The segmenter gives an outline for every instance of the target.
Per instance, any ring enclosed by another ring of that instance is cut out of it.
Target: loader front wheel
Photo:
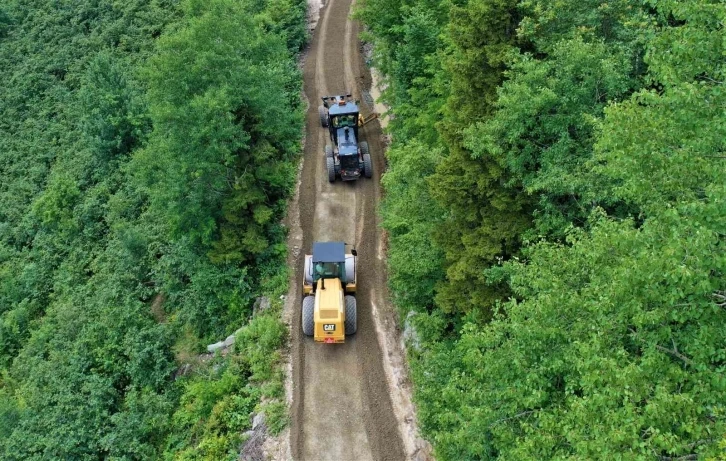
[[[302,329],[304,334],[311,337],[314,333],[314,296],[307,296],[303,298],[302,307]]]
[[[345,324],[345,334],[348,335],[355,334],[357,330],[357,311],[356,298],[352,296],[348,295],[345,298],[345,311],[346,315]]]

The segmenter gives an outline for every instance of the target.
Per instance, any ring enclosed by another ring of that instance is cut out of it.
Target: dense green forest
[[[131,0],[123,2],[96,0],[8,0],[0,5],[0,380],[0,458],[10,460],[53,459],[139,459],[236,459],[242,435],[262,400],[273,433],[285,424],[278,352],[287,332],[279,319],[279,295],[286,292],[284,230],[279,223],[294,182],[303,119],[296,56],[306,39],[304,0]],[[197,358],[206,346],[241,328],[233,353],[204,361]],[[252,317],[252,302],[263,293],[273,299],[273,310]],[[194,365],[184,376],[177,372],[184,362]]]
[[[374,63],[384,74],[384,102],[390,106],[392,144],[387,154],[389,169],[383,178],[386,194],[380,211],[389,236],[390,287],[402,318],[417,328],[408,350],[420,423],[439,460],[510,459],[723,459],[726,455],[726,87],[726,4],[716,0],[575,1],[505,0],[364,0],[357,14],[368,27],[367,38],[375,44]]]

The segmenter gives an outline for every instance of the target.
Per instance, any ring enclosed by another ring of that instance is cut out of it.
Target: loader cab
[[[305,255],[304,265],[303,296],[313,294],[322,284],[317,283],[323,280],[326,288],[333,285],[328,282],[334,279],[339,279],[346,294],[354,293],[356,289],[356,261],[357,253],[355,249],[351,249],[351,253],[345,254],[345,242],[314,242],[312,254]]]
[[[344,243],[340,242],[317,242],[313,244],[312,267],[312,278],[315,286],[318,280],[323,279],[333,279],[338,278],[346,281],[345,266],[345,254]]]
[[[321,262],[317,262],[314,266],[313,280],[316,282],[322,278],[340,278],[341,274],[340,263]]]

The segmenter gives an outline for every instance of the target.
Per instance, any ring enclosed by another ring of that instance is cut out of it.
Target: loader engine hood
[[[314,324],[314,340],[317,342],[332,343],[343,343],[345,340],[345,322],[344,289],[339,278],[325,280],[325,289],[322,288],[323,281],[319,279],[315,295]]]

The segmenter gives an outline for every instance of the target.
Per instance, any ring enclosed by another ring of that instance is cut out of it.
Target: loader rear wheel
[[[314,333],[314,296],[307,296],[303,298],[302,307],[302,325],[303,333],[308,336],[312,336]]]
[[[345,278],[346,276],[345,284],[356,283],[356,257],[351,255],[350,256],[346,255],[345,260]]]
[[[371,178],[372,176],[372,164],[371,159],[369,154],[364,154],[363,156],[364,168],[364,174],[366,178]]]
[[[319,113],[320,120],[322,127],[328,127],[328,120],[327,113],[324,106],[320,105],[318,109]]]
[[[312,286],[313,284],[312,261],[312,256],[308,255],[305,257],[304,270],[304,284]]]
[[[335,172],[335,163],[333,158],[331,157],[326,157],[326,164],[328,175],[328,179],[331,183],[335,182],[336,173]]]
[[[330,145],[326,145],[324,149],[325,154],[326,158],[333,158],[333,150],[331,146]]]
[[[352,296],[348,295],[345,298],[345,311],[346,315],[345,324],[345,335],[355,334],[357,330],[357,311],[356,298]]]

